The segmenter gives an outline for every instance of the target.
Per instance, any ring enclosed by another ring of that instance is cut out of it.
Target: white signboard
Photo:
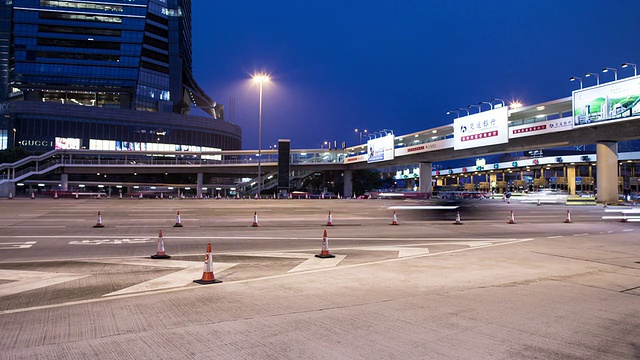
[[[502,107],[500,108],[473,114],[463,117],[454,119],[454,150],[458,150],[504,143],[508,142],[508,107]]]
[[[77,138],[66,138],[56,137],[55,140],[55,149],[80,149],[81,145],[81,139]]]
[[[509,138],[516,138],[529,136],[560,131],[571,130],[573,126],[573,118],[568,117],[565,118],[530,124],[523,125],[510,127]]]
[[[367,163],[385,161],[394,159],[394,134],[390,134],[383,137],[379,138],[372,139],[367,142],[368,154]]]
[[[640,116],[640,76],[635,76],[593,87],[577,90],[573,92],[573,105],[574,127],[587,126],[594,123],[627,118],[634,116]]]

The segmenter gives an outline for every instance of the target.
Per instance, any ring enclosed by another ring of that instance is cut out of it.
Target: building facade
[[[223,106],[214,101],[199,87],[192,74],[191,15],[191,0],[0,0],[0,149],[20,146],[32,151],[44,151],[56,148],[84,148],[101,150],[235,150],[241,148],[241,128],[225,121]],[[194,108],[201,108],[209,116],[192,116],[189,111]]]

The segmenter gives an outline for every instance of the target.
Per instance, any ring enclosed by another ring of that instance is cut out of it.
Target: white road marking
[[[552,239],[555,238],[560,238],[563,236],[550,236],[546,238]]]
[[[379,246],[377,247],[366,247],[358,248],[359,250],[372,251],[397,251],[400,258],[405,257],[426,254],[430,253],[428,248],[407,247],[391,246]]]
[[[634,231],[634,229],[625,229],[621,231],[626,232]]]
[[[574,234],[573,236],[577,237],[580,236],[587,236],[590,234],[588,233],[584,233],[580,234]]]
[[[509,242],[519,240],[515,238],[489,238],[485,237],[479,238],[448,238],[436,237],[432,238],[420,237],[331,237],[330,240],[348,240],[352,241],[363,240],[376,240],[380,241],[397,240],[424,241],[470,242],[475,241],[494,243],[495,242]],[[241,240],[249,240],[253,239],[258,240],[315,240],[322,239],[321,235],[313,237],[296,237],[274,236],[170,236],[171,239],[211,239],[232,240],[236,239]],[[103,234],[101,235],[18,235],[14,236],[0,235],[0,238],[51,238],[49,239],[61,238],[65,239],[72,238],[120,238],[137,238],[141,234],[131,235],[107,235]]]
[[[333,258],[319,258],[313,255],[302,263],[292,269],[288,271],[288,273],[304,271],[324,269],[334,267],[338,265],[342,261],[346,258],[346,255],[337,255]]]
[[[20,249],[29,248],[33,246],[33,245],[37,243],[36,241],[29,241],[25,242],[0,242],[0,250],[15,249]]]
[[[138,259],[134,260],[128,259],[113,259],[115,260],[90,261],[95,262],[113,264],[120,264],[157,267],[170,268],[178,268],[182,270],[160,277],[123,289],[103,295],[104,297],[128,294],[151,291],[163,290],[173,288],[183,287],[192,284],[194,280],[202,278],[203,270],[204,267],[203,262],[193,261],[160,260],[146,259]],[[213,271],[214,269],[214,276],[216,272],[221,272],[237,265],[237,263],[226,263],[214,262]]]
[[[0,285],[0,297],[15,294],[61,283],[78,279],[90,276],[91,275],[85,275],[69,273],[54,273],[48,272],[26,271],[8,270],[0,269],[0,279],[9,280],[13,282]]]
[[[101,302],[112,299],[118,299],[143,296],[148,293],[142,292],[129,294],[92,299],[66,302],[65,303],[53,304],[16,309],[4,310],[0,310],[0,315],[4,314],[19,313],[37,310],[49,309],[77,305]],[[419,255],[410,257],[391,259],[380,260],[366,263],[347,265],[340,267],[332,267],[306,271],[304,274],[323,271],[330,271],[334,269],[345,269],[398,261],[403,261],[410,259],[454,253],[463,251],[467,251],[474,248],[459,249],[430,254]],[[289,273],[241,280],[223,282],[220,286],[228,286],[236,284],[274,279],[297,275],[300,272],[288,273]],[[533,238],[527,238],[525,239],[512,239],[514,241],[497,243],[475,248],[480,248],[514,244],[536,240]],[[180,291],[200,289],[200,287],[182,287],[155,291],[157,293],[166,293]]]
[[[91,240],[73,241],[69,242],[69,245],[110,245],[131,244],[136,244],[154,242],[158,239],[143,238],[139,238],[129,239],[124,239],[115,239]]]

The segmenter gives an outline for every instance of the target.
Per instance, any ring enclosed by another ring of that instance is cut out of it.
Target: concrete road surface
[[[0,359],[510,359],[640,359],[640,226],[629,213],[620,221],[621,207],[546,205],[483,199],[454,205],[458,208],[434,209],[430,203],[389,200],[272,200],[4,199],[0,201]],[[213,271],[220,284],[200,285],[192,282],[203,275],[206,245],[212,243]],[[154,261],[160,229],[170,259]],[[319,259],[324,233],[333,258]],[[99,209],[105,227],[94,229]],[[393,210],[397,211],[398,226],[391,226]],[[179,210],[182,228],[174,227]],[[453,225],[458,211],[463,225]],[[260,226],[251,227],[255,212]],[[330,211],[333,226],[326,225]],[[515,224],[508,224],[513,210]]]

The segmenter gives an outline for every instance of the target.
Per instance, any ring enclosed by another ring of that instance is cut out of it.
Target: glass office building
[[[191,0],[0,0],[0,149],[15,146],[24,147],[31,151],[46,151],[58,147],[115,150],[233,150],[241,148],[241,128],[225,121],[223,106],[214,101],[199,87],[192,74],[191,17]],[[202,109],[208,116],[192,116],[189,111],[195,107]]]

